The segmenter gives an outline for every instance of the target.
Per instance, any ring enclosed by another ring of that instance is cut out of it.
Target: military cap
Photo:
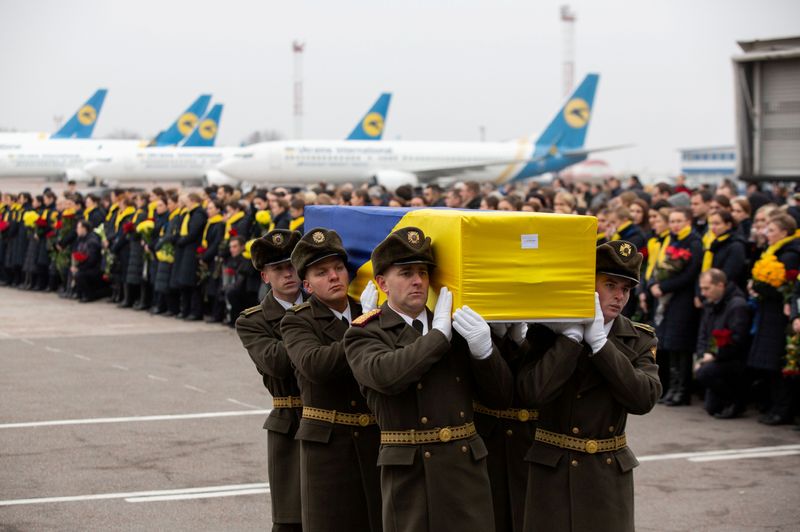
[[[307,268],[317,262],[329,257],[338,256],[345,262],[347,259],[347,254],[343,246],[341,238],[335,231],[323,228],[314,228],[307,232],[298,242],[291,254],[291,261],[297,271],[300,278],[304,278]]]
[[[299,232],[280,229],[276,229],[268,233],[264,236],[254,241],[251,246],[251,250],[252,264],[256,270],[261,271],[265,266],[290,261],[292,252],[302,236]]]
[[[615,240],[603,244],[597,247],[596,256],[596,269],[597,273],[603,273],[609,275],[620,277],[630,280],[637,284],[639,283],[640,269],[643,260],[643,256],[632,243],[624,240]]]
[[[421,229],[414,227],[406,227],[393,232],[384,239],[373,251],[371,257],[374,275],[383,274],[389,266],[394,265],[419,263],[433,266],[435,264],[432,252],[430,237],[426,237]]]

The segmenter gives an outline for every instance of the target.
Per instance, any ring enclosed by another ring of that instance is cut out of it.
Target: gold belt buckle
[[[370,423],[370,418],[368,414],[360,414],[358,418],[358,422],[360,426],[365,427]]]
[[[520,422],[527,422],[530,418],[530,412],[526,409],[520,409],[518,412],[517,416]]]
[[[452,432],[450,428],[445,427],[445,428],[440,429],[439,433],[439,437],[440,441],[445,442],[449,442],[452,438]]]
[[[587,440],[585,443],[585,451],[589,454],[593,454],[597,452],[598,450],[598,443],[594,440]]]

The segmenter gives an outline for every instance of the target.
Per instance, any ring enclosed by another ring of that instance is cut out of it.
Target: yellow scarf
[[[169,221],[173,220],[180,212],[182,210],[178,208],[169,213],[168,220]],[[167,228],[167,224],[163,224],[161,228],[159,234],[159,236],[163,236],[165,233]]]
[[[109,209],[105,219],[108,223],[109,222],[111,221],[113,217],[115,212],[119,209],[119,204],[113,204]]]
[[[155,212],[157,204],[157,201],[152,201],[148,203],[148,205],[147,210],[149,219],[153,219],[155,216]]]
[[[192,211],[196,209],[198,205],[192,206],[194,207],[184,209],[183,218],[181,224],[180,232],[180,236],[187,236],[189,233],[188,229],[189,225],[189,222]]]
[[[290,221],[289,229],[292,231],[296,230],[299,226],[304,224],[304,216],[300,216],[300,217]]]
[[[115,231],[119,231],[119,226],[122,220],[128,216],[134,213],[136,209],[134,206],[127,206],[122,212],[118,212],[114,223]]]
[[[224,237],[227,241],[230,237],[230,232],[233,224],[242,219],[245,215],[244,211],[240,211],[230,217],[226,223],[225,228],[225,233]],[[245,236],[244,234],[239,236]]]
[[[713,261],[713,253],[711,250],[711,245],[715,242],[722,242],[730,238],[731,233],[729,232],[713,239],[706,246],[704,238],[704,247],[705,248],[702,266],[702,273],[710,269],[711,269]]]
[[[671,240],[671,234],[669,234],[664,240],[658,255],[658,264],[663,265],[665,264],[666,256],[666,251],[670,244]],[[692,231],[692,226],[688,224],[688,226],[680,230],[676,236],[678,241],[684,240]]]
[[[708,249],[713,241],[716,239],[716,236],[709,228],[704,235],[702,237],[702,241],[705,249]]]
[[[208,246],[207,237],[208,231],[210,226],[222,222],[223,218],[221,214],[217,214],[208,219],[206,225],[204,229],[202,240],[202,247],[207,248]]]
[[[96,206],[94,206],[89,208],[84,211],[84,219],[88,221],[89,219],[90,213],[94,211],[96,208]]]
[[[621,240],[621,232],[623,231],[632,225],[632,221],[626,221],[618,227],[611,239],[612,241]]]
[[[798,238],[793,234],[793,235],[788,236],[771,245],[761,254],[760,258],[764,258],[769,255],[774,255],[786,244]]]
[[[659,257],[660,251],[662,246],[669,234],[669,230],[664,230],[659,235],[650,238],[647,243],[648,256],[645,279],[650,280]]]

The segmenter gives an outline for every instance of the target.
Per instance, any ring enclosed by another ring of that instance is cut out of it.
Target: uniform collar
[[[630,320],[624,316],[620,315],[613,321],[611,329],[611,335],[618,337],[637,337],[638,335]]]

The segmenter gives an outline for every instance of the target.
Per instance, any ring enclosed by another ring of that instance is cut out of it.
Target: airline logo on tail
[[[386,118],[391,98],[391,93],[382,93],[360,122],[359,121],[346,140],[381,140],[385,128]]]
[[[210,147],[214,145],[215,139],[217,134],[223,108],[223,104],[214,104],[211,109],[199,122],[192,132],[180,145],[185,147],[200,146]]]
[[[199,118],[197,115],[191,112],[187,112],[180,116],[177,122],[178,129],[181,134],[185,137],[190,134],[193,129],[195,128]]]
[[[380,137],[384,128],[384,119],[381,114],[373,112],[368,114],[364,119],[362,123],[362,129],[367,135],[374,138],[376,137]]]
[[[218,126],[215,120],[211,119],[206,119],[199,125],[199,132],[201,137],[206,140],[211,140],[216,136],[217,132]]]
[[[572,98],[566,105],[564,109],[564,119],[570,127],[578,129],[584,127],[588,124],[590,117],[590,109],[588,103],[581,98]]]
[[[78,113],[78,119],[81,124],[85,126],[91,125],[95,123],[97,119],[97,110],[91,105],[86,104],[80,109]]]

